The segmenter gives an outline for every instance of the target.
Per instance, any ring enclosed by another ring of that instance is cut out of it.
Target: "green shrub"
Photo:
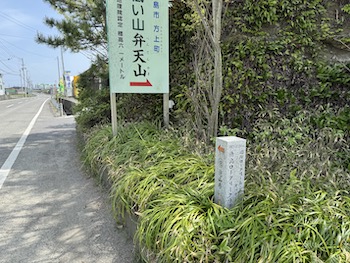
[[[93,166],[96,174],[101,173],[101,167],[108,167],[109,178],[113,183],[111,194],[113,209],[118,218],[126,213],[137,215],[139,219],[136,239],[142,249],[142,255],[145,261],[152,262],[348,262],[350,258],[350,196],[348,192],[350,179],[350,172],[336,154],[340,152],[349,154],[348,131],[338,132],[338,128],[328,124],[317,129],[313,120],[323,112],[328,112],[329,116],[338,117],[335,111],[319,109],[312,111],[299,111],[293,119],[283,118],[278,111],[261,113],[260,119],[248,140],[245,188],[245,198],[233,209],[222,208],[213,202],[214,186],[214,176],[213,155],[199,155],[184,133],[176,131],[161,131],[155,124],[143,123],[122,125],[117,136],[112,136],[110,127],[106,126],[90,135],[85,150],[87,163]]]
[[[91,88],[85,88],[80,91],[79,96],[79,102],[73,109],[76,116],[76,121],[80,129],[87,130],[97,125],[105,124],[110,122],[111,118],[111,114],[109,89],[105,88],[98,90]]]

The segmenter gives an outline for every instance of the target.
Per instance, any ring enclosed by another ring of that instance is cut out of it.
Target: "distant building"
[[[1,73],[0,74],[0,96],[6,95],[5,94],[5,88],[3,80],[2,76],[3,77]]]

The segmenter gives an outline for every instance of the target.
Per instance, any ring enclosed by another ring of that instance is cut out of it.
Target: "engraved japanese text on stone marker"
[[[246,140],[244,139],[233,136],[227,137],[217,137],[216,142],[215,174],[215,191],[214,198],[216,203],[227,208],[232,208],[243,195],[244,189],[245,166],[246,150]]]

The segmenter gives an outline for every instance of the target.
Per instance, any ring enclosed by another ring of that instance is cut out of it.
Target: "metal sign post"
[[[169,111],[170,107],[169,100],[169,93],[164,93],[163,96],[163,114],[164,122],[164,126],[167,130],[169,127]]]
[[[112,130],[113,136],[116,136],[117,134],[117,116],[116,99],[116,93],[110,93],[111,112],[111,114]]]

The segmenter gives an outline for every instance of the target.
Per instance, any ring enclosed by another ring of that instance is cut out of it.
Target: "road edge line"
[[[49,99],[46,99],[42,104],[38,111],[31,121],[14,148],[0,169],[0,189],[1,189],[7,177],[10,172],[12,167],[16,160],[25,143],[27,138],[31,131],[34,126],[35,123],[39,116],[42,111],[45,104]]]

